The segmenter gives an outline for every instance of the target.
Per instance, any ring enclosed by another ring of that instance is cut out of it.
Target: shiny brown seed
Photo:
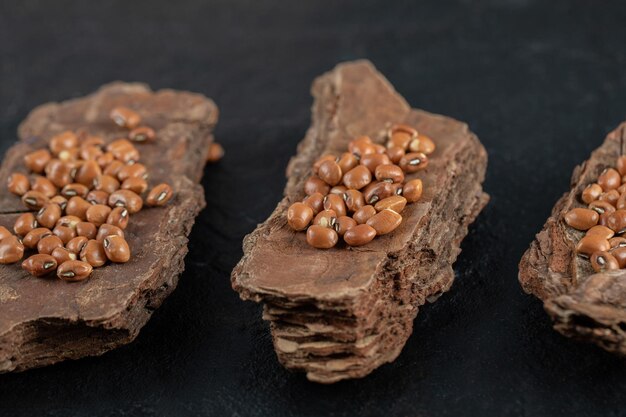
[[[345,232],[357,225],[356,221],[352,218],[347,216],[341,216],[336,219],[336,221],[334,227],[335,231],[337,232],[339,236],[344,236]]]
[[[394,195],[381,200],[375,204],[375,208],[378,212],[382,211],[386,209],[391,209],[397,213],[401,213],[405,207],[407,203],[406,197]]]
[[[311,225],[307,230],[307,243],[312,246],[316,248],[323,249],[328,249],[333,247],[337,244],[338,240],[338,235],[336,231],[332,228],[322,226],[318,225]]]
[[[31,256],[22,262],[22,268],[29,273],[34,276],[39,277],[43,277],[50,274],[57,269],[57,263],[54,257],[48,254],[37,254]]]
[[[91,223],[99,227],[101,225],[105,223],[108,217],[112,210],[111,207],[104,205],[91,205],[86,212],[86,220]]]
[[[397,146],[392,146],[387,149],[387,154],[393,164],[398,164],[402,157],[406,154],[405,149]]]
[[[336,213],[337,217],[344,216],[347,214],[346,206],[342,196],[337,194],[330,194],[324,197],[324,210],[331,210]]]
[[[614,189],[615,190],[610,190],[601,194],[598,200],[601,201],[605,201],[614,206],[616,206],[618,202],[620,196],[618,191]]]
[[[24,156],[24,165],[31,171],[37,174],[43,173],[47,165],[50,161],[52,157],[49,151],[45,149],[41,149],[30,153]]]
[[[56,195],[58,190],[56,186],[47,178],[39,175],[34,175],[31,177],[31,181],[30,188],[31,190],[40,192],[46,196],[46,197],[50,198]]]
[[[362,189],[362,191],[366,204],[374,204],[381,200],[391,196],[395,194],[396,189],[393,183],[385,182],[380,182],[376,181],[369,184],[369,185]]]
[[[616,210],[614,206],[609,203],[605,201],[601,201],[597,200],[589,204],[588,208],[595,211],[599,214],[601,215],[607,213],[612,213]]]
[[[109,206],[114,207],[126,207],[131,215],[141,210],[143,206],[143,202],[140,196],[133,192],[129,190],[117,190],[109,196],[108,202]],[[159,196],[152,196],[156,199]]]
[[[135,128],[130,131],[129,135],[129,139],[134,142],[139,143],[150,143],[155,141],[156,137],[156,133],[152,128],[145,126],[141,126]]]
[[[77,255],[81,254],[80,253],[86,245],[91,239],[88,238],[84,236],[76,236],[78,237],[74,238],[67,243],[65,247],[71,252]]]
[[[589,204],[595,201],[599,198],[603,191],[601,185],[595,184],[589,184],[583,191],[581,195],[582,202]]]
[[[24,254],[24,246],[17,236],[11,235],[0,240],[0,264],[10,264],[15,263],[21,260]]]
[[[93,268],[89,263],[81,261],[75,260],[68,260],[61,264],[60,264],[57,270],[57,277],[65,281],[71,282],[75,282],[82,281],[86,279],[92,274]]]
[[[52,235],[52,231],[47,228],[38,227],[32,230],[25,235],[23,239],[23,243],[26,248],[32,249],[36,248],[40,240],[45,237]]]
[[[313,174],[318,175],[319,169],[324,162],[330,161],[334,162],[338,161],[336,156],[331,154],[327,154],[320,157],[314,162],[312,166],[312,170]]]
[[[607,168],[600,174],[597,180],[598,185],[600,185],[605,192],[610,190],[617,189],[621,184],[621,176],[618,171],[612,168]]]
[[[29,209],[33,210],[37,210],[41,209],[44,205],[48,203],[49,198],[42,193],[37,191],[33,191],[31,190],[24,194],[21,199],[25,206]]]
[[[102,175],[102,171],[100,167],[97,162],[93,160],[89,160],[84,162],[80,167],[77,172],[75,177],[75,181],[88,187],[92,187],[95,185],[96,179]]]
[[[24,174],[18,173],[14,173],[9,176],[7,183],[7,187],[10,192],[16,195],[21,196],[30,190],[30,183],[28,179]]]
[[[104,205],[108,204],[108,201],[110,194],[103,191],[93,190],[87,194],[85,200],[91,204],[104,204]]]
[[[615,270],[620,268],[618,260],[610,253],[605,251],[597,252],[592,254],[590,260],[592,267],[596,272],[600,272],[610,270]]]
[[[103,191],[109,194],[112,193],[120,188],[120,182],[115,178],[111,176],[107,175],[101,175],[95,179],[94,184],[94,188],[99,191]]]
[[[364,155],[360,160],[360,164],[367,167],[370,171],[373,174],[378,166],[391,164],[391,160],[389,158],[386,154],[380,154],[377,153],[373,154]]]
[[[75,133],[71,131],[65,131],[61,133],[56,135],[51,138],[49,143],[49,147],[53,154],[58,155],[62,151],[67,149],[74,148],[78,146],[78,139]]]
[[[74,229],[66,226],[56,226],[52,231],[54,235],[60,238],[64,245],[65,245],[70,241],[77,236],[77,230]]]
[[[409,145],[415,136],[414,136],[407,132],[402,131],[398,131],[391,134],[388,140],[387,145],[389,147],[394,147],[402,149],[407,150]]]
[[[141,118],[139,114],[135,111],[127,107],[116,107],[110,112],[110,117],[116,125],[129,129],[133,129],[137,127],[141,122]]]
[[[609,243],[612,249],[613,248],[622,247],[626,247],[626,238],[622,237],[614,237],[609,239]]]
[[[62,210],[65,210],[67,206],[67,202],[68,202],[66,198],[60,195],[56,195],[49,200],[49,203],[58,205]]]
[[[618,234],[626,231],[626,210],[616,210],[616,211],[608,215],[607,222],[606,226]]]
[[[207,154],[206,161],[209,163],[215,163],[222,159],[225,153],[224,149],[223,148],[219,143],[213,142],[209,147]]]
[[[330,186],[325,182],[318,177],[314,176],[310,176],[307,180],[304,185],[304,190],[307,195],[311,195],[317,193],[324,195],[324,196],[328,194],[330,190]]]
[[[375,210],[374,206],[370,205],[365,205],[358,210],[353,214],[353,218],[357,223],[358,224],[363,224],[367,222],[370,218],[377,214],[376,210]]]
[[[359,159],[365,155],[376,153],[376,149],[373,144],[370,138],[366,136],[362,136],[349,142],[348,148],[349,152],[355,154]]]
[[[51,254],[54,249],[58,247],[64,247],[63,243],[59,237],[54,235],[44,236],[37,244],[37,249],[40,254]]]
[[[621,155],[623,156],[618,157],[617,162],[617,170],[621,176],[625,176],[626,174],[626,155]]]
[[[585,236],[579,240],[576,246],[576,251],[580,256],[585,257],[590,257],[594,252],[607,251],[611,248],[608,240],[600,236],[596,235],[589,236]]]
[[[82,222],[84,220],[74,215],[67,215],[62,217],[61,217],[57,223],[56,226],[64,226],[69,227],[75,229],[78,223]]]
[[[378,144],[374,143],[373,145],[375,149],[376,153],[381,154],[386,154],[386,148],[384,145],[380,144]]]
[[[66,214],[68,215],[75,216],[81,219],[81,220],[85,220],[87,211],[93,205],[81,197],[76,196],[70,198],[66,207]]]
[[[407,202],[412,203],[417,201],[421,198],[423,190],[423,184],[421,179],[414,179],[405,183],[402,189],[402,194],[407,200]]]
[[[586,235],[597,235],[605,238],[606,239],[611,239],[614,235],[614,231],[607,227],[602,225],[596,225],[587,230]]]
[[[106,165],[107,166],[103,168],[103,174],[105,175],[109,175],[117,178],[119,171],[126,165],[122,162],[117,160],[115,160]],[[111,155],[113,155],[112,152]]]
[[[130,216],[128,210],[124,207],[114,207],[107,218],[106,223],[117,227],[123,230],[127,227],[129,220]]]
[[[63,247],[58,247],[53,250],[51,254],[55,259],[57,263],[57,265],[60,265],[67,261],[76,260],[77,258],[76,254],[75,254],[71,252],[67,249]]]
[[[322,210],[317,214],[313,220],[313,225],[316,225],[324,227],[334,227],[336,220],[338,216],[334,210]]]
[[[354,189],[359,190],[368,185],[372,180],[372,176],[370,171],[366,166],[360,165],[345,173],[343,178],[343,182],[346,187],[350,189]]]
[[[152,188],[152,189],[148,194],[146,198],[146,205],[153,207],[158,206],[162,206],[166,204],[170,201],[173,195],[173,191],[170,185],[163,183]]]
[[[95,239],[96,237],[98,228],[93,223],[87,222],[80,222],[76,224],[75,231],[77,236],[82,236],[88,239]]]
[[[116,226],[109,224],[105,223],[99,227],[96,239],[98,241],[102,243],[107,236],[119,236],[123,238],[125,237],[123,230]]]
[[[118,171],[117,178],[122,182],[130,178],[141,178],[146,179],[148,175],[147,172],[147,168],[143,164],[139,163],[135,163],[131,165],[126,165]]]
[[[0,226],[0,240],[12,236],[12,234],[6,227],[2,226]]]
[[[135,162],[139,160],[139,153],[132,143],[126,139],[117,139],[109,144],[107,147],[107,151],[112,153],[115,158],[125,164],[131,162]]]
[[[333,160],[324,161],[319,167],[318,172],[319,178],[331,186],[335,186],[341,182],[342,176],[342,171],[339,165]]]
[[[126,240],[122,237],[116,235],[112,235],[106,237],[103,242],[103,246],[107,257],[111,262],[118,263],[123,263],[127,262],[130,258],[131,254],[129,246]]]
[[[427,155],[434,153],[436,146],[433,140],[429,137],[423,134],[419,134],[418,139],[419,143],[416,149],[417,152],[421,152]]]
[[[96,161],[100,167],[104,170],[115,160],[114,155],[110,152],[105,152],[96,159]],[[108,175],[110,175],[104,172],[102,172]]]
[[[63,187],[61,191],[62,196],[68,199],[75,196],[81,197],[84,199],[90,191],[88,187],[82,184],[78,183],[72,183]]]
[[[104,154],[101,148],[94,146],[81,146],[79,153],[80,158],[84,160],[94,160],[100,165],[97,159]],[[62,160],[61,156],[58,157]]]
[[[346,187],[342,185],[338,185],[331,188],[329,194],[337,194],[343,196],[344,193],[348,190],[347,187]]]
[[[365,200],[362,193],[357,190],[347,190],[343,195],[343,197],[347,210],[351,212],[355,212],[365,205]]]
[[[582,208],[574,208],[566,213],[564,217],[565,222],[570,226],[578,230],[587,230],[594,226],[598,223],[599,217],[598,213],[593,210]]]
[[[78,148],[72,148],[70,149],[65,149],[58,153],[57,158],[62,161],[64,162],[68,162],[75,161],[80,158],[80,149]]]
[[[338,162],[337,162],[341,169],[343,174],[356,167],[359,163],[359,159],[353,154],[349,152],[344,152],[340,157]]]
[[[99,267],[105,264],[107,260],[107,257],[102,243],[95,240],[89,240],[83,247],[81,251],[79,256],[81,261],[89,263],[92,267]]]
[[[313,211],[313,214],[316,215],[323,209],[323,204],[324,196],[320,193],[314,193],[309,195],[303,199],[303,203],[310,207]]]
[[[370,242],[375,238],[377,233],[375,229],[371,226],[367,224],[360,224],[353,227],[346,231],[343,237],[346,243],[351,246],[359,246],[364,245]]]
[[[402,220],[402,216],[394,211],[389,209],[384,209],[384,210],[376,214],[367,220],[366,224],[370,225],[372,227],[376,230],[377,235],[383,235],[389,233],[394,230],[400,225]]]
[[[15,233],[19,236],[26,236],[29,232],[38,227],[38,224],[34,214],[35,213],[23,213],[17,218],[13,229]],[[0,235],[0,240],[2,237]]]
[[[420,152],[415,153],[408,153],[403,156],[399,162],[399,166],[407,173],[413,173],[427,168],[429,161],[427,156]]]
[[[618,263],[620,269],[621,268],[626,268],[626,247],[622,246],[617,246],[619,247],[612,248],[609,252],[610,254],[614,256]]]
[[[400,167],[396,165],[392,164],[387,164],[383,165],[380,165],[376,168],[375,173],[375,177],[378,181],[385,182],[398,183],[402,183],[405,177],[404,173]]]
[[[72,174],[74,169],[68,164],[58,159],[53,159],[45,166],[45,172],[48,179],[56,186],[60,188],[64,187],[64,186],[73,182]]]
[[[139,195],[143,193],[147,190],[148,186],[146,179],[141,178],[129,178],[124,180],[120,187],[122,189],[129,190],[134,192]]]
[[[290,227],[294,230],[299,231],[306,229],[310,223],[313,218],[314,214],[313,209],[304,203],[296,202],[289,207],[287,211],[287,222]]]
[[[626,209],[626,193],[622,193],[624,194],[621,194],[617,201],[615,205],[617,209]]]
[[[37,212],[36,219],[38,224],[49,229],[53,229],[62,214],[61,208],[57,205],[48,203]]]

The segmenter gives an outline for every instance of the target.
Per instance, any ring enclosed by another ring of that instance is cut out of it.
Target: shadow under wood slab
[[[232,272],[232,286],[244,298],[264,303],[264,319],[269,320],[275,349],[281,363],[288,368],[305,372],[310,380],[325,383],[365,376],[384,363],[393,361],[399,354],[412,330],[412,324],[420,305],[433,300],[451,286],[454,276],[452,265],[460,251],[459,246],[470,224],[488,201],[488,196],[481,190],[488,158],[484,148],[463,122],[411,108],[382,75],[367,60],[341,64],[315,80],[311,89],[315,99],[312,110],[312,124],[287,169],[288,182],[284,192],[285,196],[270,217],[244,240],[244,257]],[[333,152],[346,152],[349,140],[361,135],[368,135],[376,142],[383,144],[385,128],[394,123],[405,123],[433,138],[438,146],[427,169],[414,175],[424,181],[424,192],[420,201],[404,208],[402,223],[393,233],[378,237],[366,246],[350,248],[341,245],[328,250],[315,249],[306,243],[305,233],[295,233],[286,224],[286,208],[304,197],[303,184],[311,174],[312,163],[321,155]]]
[[[188,239],[195,217],[205,205],[203,190],[199,183],[218,114],[217,108],[212,101],[198,94],[168,90],[153,92],[142,84],[129,84],[117,82],[105,86],[89,96],[60,103],[46,104],[35,109],[19,127],[19,142],[7,151],[0,172],[0,224],[12,230],[13,224],[19,213],[25,210],[19,198],[4,189],[8,175],[15,171],[25,172],[22,160],[25,153],[44,147],[52,136],[62,131],[83,129],[92,134],[102,136],[107,142],[128,135],[125,130],[114,125],[108,116],[112,108],[122,105],[137,110],[145,124],[154,128],[157,134],[156,143],[139,145],[141,160],[148,168],[150,185],[167,182],[174,188],[174,197],[165,207],[147,208],[132,216],[125,234],[133,254],[127,264],[112,264],[96,269],[87,281],[70,283],[54,278],[35,278],[21,269],[20,264],[0,265],[0,372],[18,371],[91,355],[98,355],[133,340],[154,311],[173,290],[183,269]]]
[[[542,230],[522,257],[519,267],[519,279],[523,289],[544,301],[544,307],[553,320],[555,329],[565,335],[580,340],[594,343],[611,352],[626,354],[626,270],[595,274],[588,260],[580,258],[575,252],[576,243],[585,234],[568,226],[563,220],[563,216],[572,208],[588,206],[580,200],[581,193],[587,185],[594,183],[605,168],[615,167],[617,159],[622,153],[622,143],[626,143],[626,123],[622,123],[618,128],[609,134],[603,144],[592,153],[590,158],[574,170],[571,181],[571,190],[556,203]]]

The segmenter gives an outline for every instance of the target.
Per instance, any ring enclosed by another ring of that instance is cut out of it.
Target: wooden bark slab
[[[411,333],[418,306],[433,300],[450,287],[455,276],[451,266],[460,251],[459,246],[470,224],[489,200],[481,187],[487,163],[486,151],[465,124],[450,118],[412,109],[381,74],[366,60],[342,64],[315,80],[311,90],[315,100],[312,110],[312,124],[287,170],[288,181],[283,199],[269,218],[244,240],[244,257],[232,272],[232,285],[242,298],[264,303],[264,318],[270,322],[275,349],[281,363],[288,368],[306,372],[310,380],[329,383],[348,378],[363,377],[379,366],[396,358]],[[350,139],[365,134],[381,144],[384,140],[384,129],[392,123],[406,123],[433,138],[438,146],[427,169],[415,175],[424,181],[424,194],[419,202],[406,206],[401,226],[391,234],[379,237],[366,246],[355,248],[338,247],[328,250],[315,249],[306,244],[304,233],[295,233],[286,225],[286,210],[290,204],[303,198],[303,183],[310,174],[312,164],[320,155],[333,151],[344,152]]]
[[[608,135],[603,144],[592,153],[590,158],[574,169],[571,181],[571,189],[555,205],[541,232],[537,236],[521,259],[519,267],[519,279],[523,289],[544,301],[544,307],[553,320],[555,329],[567,336],[594,343],[611,352],[626,354],[626,271],[617,271],[610,273],[595,274],[588,261],[575,255],[575,245],[584,234],[566,225],[563,220],[564,214],[574,207],[587,207],[580,199],[581,192],[587,185],[596,181],[600,173],[607,167],[614,167],[621,150],[622,142],[626,143],[626,122],[622,124]]]
[[[21,162],[24,154],[44,146],[51,136],[62,131],[82,129],[109,140],[125,136],[125,132],[113,124],[108,117],[111,108],[122,105],[135,109],[142,117],[144,123],[154,128],[159,138],[155,144],[140,145],[141,161],[149,167],[151,185],[165,180],[173,186],[176,195],[169,204],[160,208],[148,208],[133,216],[125,234],[134,255],[127,264],[112,264],[95,270],[89,280],[77,283],[68,283],[55,278],[38,279],[24,272],[19,265],[0,265],[0,372],[18,371],[91,355],[98,355],[133,340],[154,311],[176,286],[180,272],[184,269],[184,257],[187,252],[187,238],[196,216],[205,205],[203,190],[198,183],[202,175],[206,155],[218,114],[215,104],[201,95],[170,90],[152,91],[142,84],[113,83],[84,98],[43,105],[35,109],[19,127],[19,142],[7,151],[0,172],[0,224],[12,229],[14,219],[25,210],[18,197],[9,194],[5,187],[8,175],[15,170],[25,172]]]

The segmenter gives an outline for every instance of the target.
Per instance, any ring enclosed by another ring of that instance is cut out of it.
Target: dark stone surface
[[[626,364],[599,349],[569,340],[553,331],[538,299],[523,294],[516,278],[519,259],[561,193],[567,190],[570,173],[626,115],[626,4],[618,0],[493,1],[349,2],[186,2],[173,2],[0,2],[0,152],[15,141],[17,125],[36,104],[83,95],[110,80],[146,81],[154,88],[168,87],[198,91],[214,99],[222,111],[216,134],[228,152],[222,163],[206,168],[204,183],[209,204],[195,225],[183,276],[176,291],[156,313],[134,343],[106,355],[27,372],[0,376],[0,416],[232,415],[251,416],[338,415],[616,416],[625,414]],[[229,272],[241,255],[241,238],[270,213],[281,196],[284,168],[309,124],[310,81],[342,60],[369,57],[412,105],[467,121],[487,148],[490,159],[485,189],[493,199],[471,229],[456,267],[458,277],[451,291],[419,313],[413,336],[398,359],[364,379],[320,387],[279,367],[257,305],[241,302],[230,288]]]

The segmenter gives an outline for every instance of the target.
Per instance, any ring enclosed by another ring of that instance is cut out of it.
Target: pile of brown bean
[[[163,206],[173,197],[172,187],[164,183],[156,185],[148,192],[148,168],[140,162],[140,153],[135,144],[150,143],[156,140],[155,130],[141,124],[141,116],[131,109],[119,107],[112,110],[110,116],[115,124],[127,129],[127,137],[114,140],[108,144],[100,137],[81,132],[66,131],[51,138],[47,149],[40,149],[26,155],[23,161],[30,174],[13,173],[8,180],[8,190],[21,198],[27,208],[34,211],[20,215],[14,225],[14,236],[8,229],[0,226],[0,264],[9,264],[19,262],[28,251],[37,251],[22,262],[22,268],[37,277],[48,276],[55,271],[58,277],[66,281],[82,281],[91,275],[93,268],[104,266],[107,262],[124,263],[130,260],[131,250],[123,235],[131,215],[140,211],[145,206]]]
[[[582,257],[590,260],[591,265],[596,272],[626,268],[626,205],[626,156],[619,156],[616,168],[606,168],[599,176],[596,182],[588,185],[581,193],[581,200],[587,207],[572,208],[564,216],[564,221],[573,228],[586,233],[578,242],[575,249],[577,254]]]
[[[367,135],[357,138],[348,143],[348,151],[340,155],[324,155],[313,164],[313,175],[304,183],[304,190],[307,196],[303,201],[292,204],[287,211],[287,224],[295,231],[306,231],[307,242],[315,248],[326,249],[336,246],[341,236],[348,246],[360,246],[371,242],[376,236],[390,233],[400,225],[402,220],[401,213],[407,203],[418,201],[422,194],[423,185],[421,180],[416,178],[407,180],[406,176],[425,169],[429,164],[428,156],[436,149],[432,139],[405,125],[397,125],[389,130],[386,146],[374,143]]]

